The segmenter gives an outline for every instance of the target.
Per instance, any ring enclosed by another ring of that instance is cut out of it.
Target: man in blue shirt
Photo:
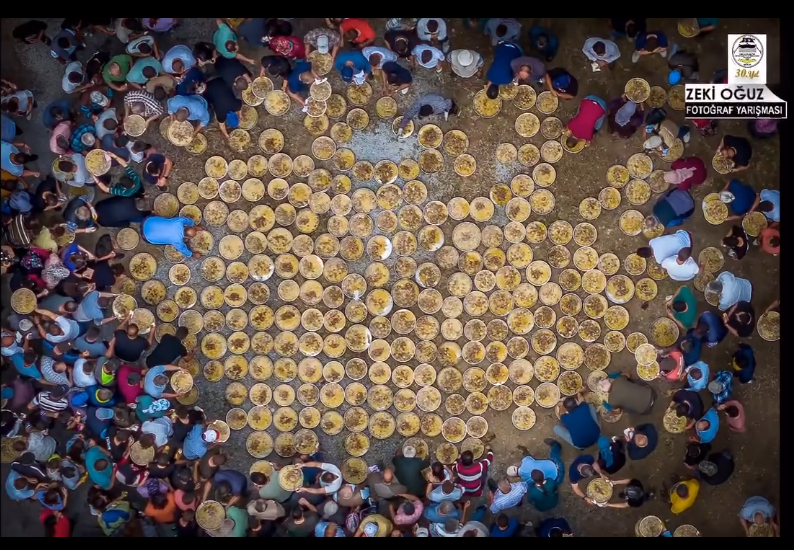
[[[205,98],[199,95],[178,95],[171,98],[167,101],[167,109],[172,122],[175,120],[182,121],[186,120],[197,123],[195,130],[197,132],[202,128],[208,125],[211,117],[209,111],[208,104]]]
[[[490,537],[515,537],[520,530],[520,524],[516,518],[509,518],[504,514],[499,514],[496,519],[496,522],[491,526],[490,533]]]
[[[366,57],[361,52],[357,51],[350,51],[340,52],[337,56],[334,62],[335,69],[340,72],[342,79],[347,83],[354,82],[360,85],[364,83],[366,78],[372,75],[371,67]]]
[[[560,424],[554,426],[553,431],[560,439],[579,449],[584,449],[595,444],[600,436],[600,430],[597,412],[594,405],[585,402],[578,396],[565,398],[562,405],[567,412],[563,413],[560,418]]]
[[[171,245],[181,253],[187,257],[197,258],[201,255],[190,250],[185,241],[195,236],[198,232],[204,230],[200,226],[196,226],[192,220],[186,217],[166,218],[155,216],[150,216],[143,221],[142,228],[142,233],[145,240],[151,244],[158,245]]]
[[[497,99],[499,92],[499,86],[509,84],[513,81],[514,75],[511,63],[513,60],[523,55],[523,51],[517,44],[507,41],[502,41],[497,44],[494,54],[494,58],[487,72],[486,77],[487,81],[485,87],[487,95],[490,99]]]
[[[572,536],[572,531],[567,521],[563,518],[545,518],[539,525],[536,530],[537,537],[557,537]]]
[[[751,211],[756,204],[757,195],[754,189],[750,186],[741,182],[737,179],[733,179],[725,186],[720,194],[726,192],[730,193],[733,197],[728,204],[729,208],[733,215],[728,217],[726,221],[738,220]]]
[[[544,27],[540,26],[534,26],[529,30],[529,34],[531,47],[544,57],[547,62],[551,62],[556,55],[559,47],[559,41],[555,34]]]
[[[699,438],[701,443],[711,443],[716,436],[719,428],[719,416],[716,408],[712,407],[705,414],[695,425],[695,430]]]
[[[177,394],[165,393],[169,380],[167,372],[176,372],[183,369],[174,365],[159,365],[148,370],[145,375],[144,382],[144,391],[149,395],[158,399],[162,398],[171,399],[177,397]]]
[[[308,96],[309,90],[309,86],[313,81],[320,82],[324,82],[313,70],[311,63],[304,60],[297,60],[295,67],[282,84],[282,89],[292,98],[301,105],[305,107],[305,100]]]

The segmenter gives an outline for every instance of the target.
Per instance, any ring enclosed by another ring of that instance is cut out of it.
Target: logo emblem
[[[737,66],[745,69],[749,69],[755,67],[760,64],[764,57],[765,52],[762,42],[755,35],[740,35],[734,42],[731,49],[731,56],[734,62]]]

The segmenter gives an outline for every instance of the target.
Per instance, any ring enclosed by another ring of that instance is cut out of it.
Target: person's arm
[[[582,50],[585,56],[592,62],[598,61],[598,59],[594,52],[592,46],[599,40],[596,38],[588,38],[585,42],[583,46]]]
[[[578,484],[579,483],[575,483],[571,482],[571,486],[573,493],[581,498],[586,498],[586,494],[582,491]]]
[[[738,165],[734,164],[734,166],[731,172],[733,173],[742,171],[746,170],[749,166],[750,165]]]
[[[666,316],[674,322],[681,330],[686,331],[687,329],[675,316],[674,312],[668,307],[666,307],[665,310]]]
[[[153,320],[150,326],[150,329],[147,338],[150,349],[153,344],[155,335],[155,330],[156,322]]]
[[[315,506],[305,499],[304,498],[300,498],[298,502],[299,506],[300,506],[311,512],[317,513],[317,510]]]
[[[212,480],[207,480],[203,485],[203,487],[201,497],[201,502],[203,502],[207,500],[210,491],[212,486]],[[197,461],[196,466],[197,469],[200,461]]]
[[[749,535],[749,522],[740,516],[739,519],[741,525],[745,532],[748,537]]]
[[[238,51],[235,55],[235,59],[252,65],[256,65],[257,63],[256,61],[252,59],[245,56]]]
[[[604,506],[608,508],[619,509],[625,509],[630,507],[628,503],[626,502],[621,502],[619,503],[608,503]]]
[[[770,310],[778,306],[779,306],[780,300],[778,299],[776,299],[765,309],[764,314],[768,313]]]

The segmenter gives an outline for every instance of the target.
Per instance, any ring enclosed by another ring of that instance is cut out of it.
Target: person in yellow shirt
[[[684,481],[680,481],[672,487],[670,492],[671,512],[674,514],[679,514],[687,510],[693,506],[699,493],[700,483],[694,479]]]

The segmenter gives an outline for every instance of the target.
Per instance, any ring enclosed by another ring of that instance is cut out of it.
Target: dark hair
[[[103,458],[99,458],[94,464],[94,469],[98,470],[99,471],[103,471],[108,468],[109,464],[108,460]]]
[[[433,474],[436,478],[441,479],[444,477],[444,465],[440,462],[437,461],[432,463],[430,467]]]
[[[724,410],[727,415],[732,418],[735,418],[739,416],[739,410],[737,406],[731,405],[732,406],[727,406]]]
[[[467,451],[462,452],[460,457],[461,463],[465,466],[469,466],[473,463],[474,459],[473,454],[472,452],[467,450]]]
[[[219,454],[215,456],[215,462],[216,466],[222,465],[226,464],[228,457],[226,454],[220,453]]]
[[[163,493],[157,492],[151,496],[150,500],[152,505],[156,509],[161,510],[165,508],[168,504],[168,500],[167,495]]]
[[[769,238],[768,242],[769,246],[774,247],[779,247],[780,245],[780,237],[778,236],[773,236]]]
[[[425,63],[429,63],[432,59],[432,52],[429,50],[423,50],[421,54],[421,58],[420,56],[421,61]]]
[[[681,249],[680,249],[678,253],[678,260],[684,261],[688,260],[691,256],[692,252],[692,248],[690,247],[685,247]]]
[[[147,66],[142,69],[142,75],[148,79],[149,79],[153,78],[157,76],[157,71],[154,67],[150,66]]]
[[[137,153],[143,152],[150,148],[152,146],[151,145],[144,142],[145,141],[138,140],[133,143],[131,147],[132,151],[132,152]]]
[[[500,513],[497,517],[496,522],[499,527],[504,529],[505,528],[509,525],[509,519],[504,513]]]
[[[115,119],[111,118],[108,118],[103,121],[103,127],[107,130],[114,130],[118,127],[118,123]]]
[[[486,96],[490,99],[494,99],[498,98],[499,94],[499,86],[494,84],[491,84],[488,88],[486,92]]]
[[[679,483],[676,487],[675,492],[680,498],[687,498],[689,495],[688,487],[683,483]]]
[[[432,33],[434,33],[438,30],[439,26],[439,25],[438,21],[434,19],[430,19],[426,24],[426,29]]]
[[[689,374],[694,380],[698,380],[702,379],[703,375],[703,371],[698,368],[695,368],[690,370]]]
[[[23,360],[26,365],[35,364],[38,359],[38,355],[33,350],[29,350],[25,352],[23,356]]]
[[[605,51],[606,51],[606,47],[605,43],[599,40],[595,42],[592,46],[593,51],[599,56],[604,55]]]
[[[722,242],[725,246],[731,247],[735,247],[738,246],[739,242],[737,237],[731,236],[727,237],[723,237]]]
[[[702,320],[699,320],[699,321],[695,328],[695,332],[702,335],[708,333],[709,329],[709,324]]]
[[[420,108],[419,113],[419,117],[421,118],[429,116],[433,114],[433,107],[430,105],[422,105]]]
[[[774,205],[771,201],[765,200],[759,203],[757,207],[758,211],[763,212],[769,212],[773,211],[775,207]]]
[[[58,161],[58,167],[60,171],[67,172],[67,173],[73,171],[75,167],[74,163],[70,161],[62,159]]]
[[[162,467],[168,466],[170,462],[170,458],[168,454],[166,453],[159,453],[155,458],[155,463],[159,466],[164,466]]]
[[[654,36],[647,38],[645,47],[642,49],[645,51],[654,51],[659,45],[658,39]]]
[[[643,247],[641,247],[637,249],[636,253],[639,257],[644,258],[648,258],[652,256],[653,255],[653,251],[651,247],[647,246]]]
[[[161,167],[156,163],[151,161],[146,164],[145,169],[146,173],[152,176],[158,176],[160,173]]]
[[[687,305],[685,301],[681,300],[674,300],[672,304],[672,309],[676,312],[681,313],[687,310]]]
[[[60,48],[64,49],[68,49],[71,45],[69,39],[66,37],[60,37],[57,42],[57,44]]]
[[[552,527],[549,531],[549,537],[559,538],[564,536],[563,530],[559,527]]]
[[[495,29],[495,35],[500,38],[506,35],[507,31],[507,26],[503,24],[499,24]]]
[[[304,514],[303,513],[303,509],[299,506],[298,506],[293,509],[292,513],[292,517],[294,520],[298,520],[302,518]]]
[[[403,513],[409,516],[413,515],[415,511],[415,508],[411,501],[407,501],[402,504],[403,512]]]
[[[387,75],[387,82],[392,85],[397,85],[400,81],[400,80],[397,74],[390,71]]]
[[[635,38],[637,34],[637,28],[634,22],[629,22],[625,27],[625,33],[628,38]]]
[[[571,396],[564,398],[563,404],[564,408],[569,412],[574,410],[578,405],[578,403],[575,397]]]
[[[678,363],[674,359],[669,357],[665,357],[659,361],[660,370],[663,372],[669,372],[675,369]]]
[[[690,411],[689,406],[685,403],[680,403],[676,405],[675,411],[677,416],[682,417],[690,417]]]
[[[182,502],[185,504],[189,504],[195,501],[197,496],[195,492],[191,491],[184,491],[183,494],[182,498]]]
[[[83,74],[77,71],[72,71],[68,73],[67,78],[68,81],[73,84],[80,84],[83,80]],[[51,112],[54,116],[62,113],[55,113],[55,108]],[[57,110],[60,111],[60,109]]]
[[[124,18],[122,21],[122,26],[131,31],[135,32],[139,32],[143,30],[142,24],[138,18]]]
[[[143,42],[137,45],[137,47],[139,52],[144,54],[148,54],[152,52],[152,48],[148,43],[144,42]],[[145,73],[145,69],[144,69],[144,75]]]
[[[164,87],[159,85],[154,88],[153,94],[155,98],[159,101],[160,101],[164,100],[167,96],[168,95]]]
[[[187,328],[188,327],[180,327],[176,330],[176,334],[175,334],[178,339],[183,340],[188,336],[189,332]]]
[[[337,477],[334,473],[328,471],[324,471],[320,477],[321,481],[322,481],[326,483],[330,483],[334,482]]]
[[[268,483],[268,477],[264,474],[260,472],[254,472],[250,474],[250,478],[253,483],[257,485],[264,485]]]
[[[232,489],[231,484],[227,481],[222,481],[216,484],[216,491],[218,495],[221,499],[225,499],[228,497],[232,496]]]

